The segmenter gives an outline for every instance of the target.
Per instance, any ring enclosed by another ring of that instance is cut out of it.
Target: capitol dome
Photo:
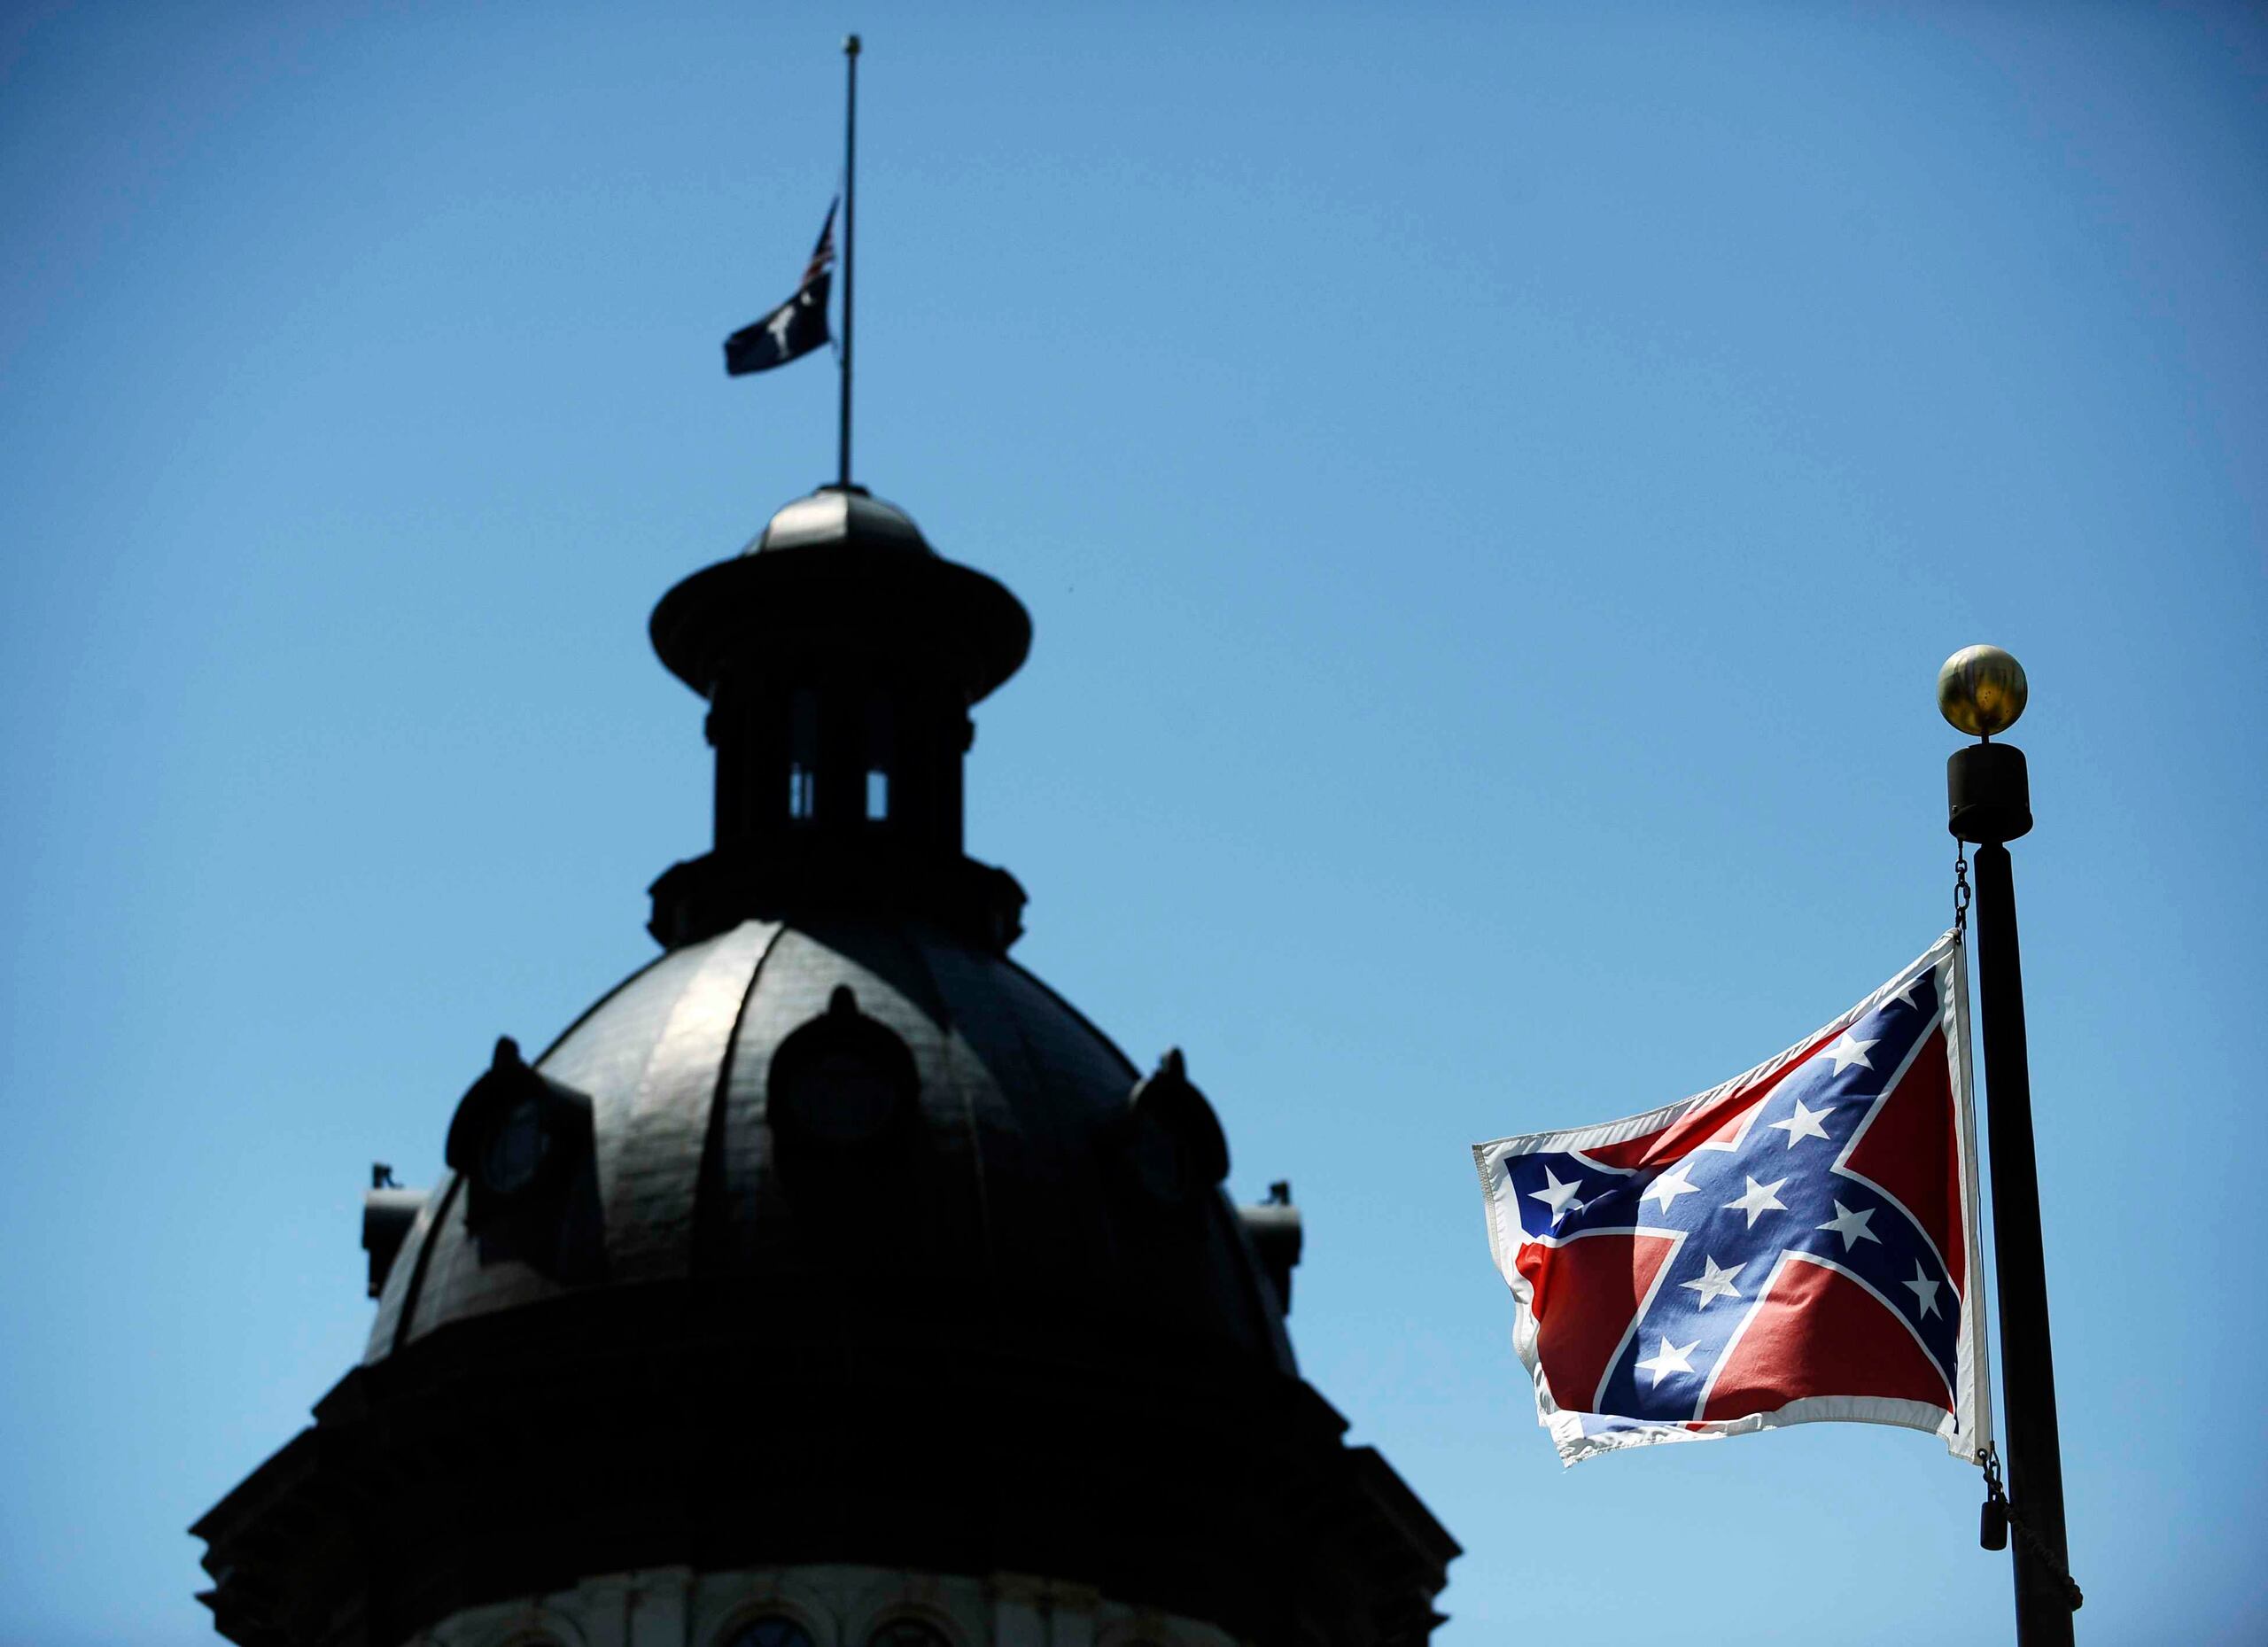
[[[315,1408],[315,1420],[199,1520],[218,1629],[247,1647],[1377,1647],[1424,1641],[1456,1546],[1397,1475],[1299,1375],[1286,1329],[1301,1223],[1285,1184],[1253,1207],[1229,1200],[1224,1130],[1179,1050],[1139,1065],[1011,956],[1026,897],[1013,876],[962,851],[961,771],[975,704],[1022,663],[1030,620],[999,583],[936,555],[905,513],[840,486],[787,506],[748,552],[691,575],[662,599],[649,627],[664,664],[703,696],[718,769],[711,847],[656,880],[649,930],[663,949],[530,1059],[510,1037],[471,1053],[435,1185],[371,1189],[362,1231],[377,1311],[362,1360]]]
[[[1012,959],[978,951],[926,922],[750,921],[663,955],[599,1000],[532,1068],[588,1104],[591,1193],[564,1196],[545,1229],[580,1259],[498,1251],[494,1221],[474,1217],[466,1185],[516,1170],[476,1146],[390,1261],[365,1361],[393,1356],[457,1323],[557,1299],[581,1288],[658,1280],[747,1288],[764,1332],[782,1340],[825,1330],[845,1310],[897,1310],[915,1291],[936,1304],[1048,1318],[1054,1355],[1114,1361],[1169,1341],[1182,1357],[1235,1359],[1272,1374],[1293,1373],[1279,1294],[1288,1289],[1289,1254],[1272,1281],[1261,1247],[1215,1185],[1226,1161],[1208,1105],[1169,1069],[1130,1106],[1138,1072],[1097,1029]],[[838,1041],[823,1068],[793,1055],[804,1034]],[[580,1163],[543,1161],[564,1178]]]

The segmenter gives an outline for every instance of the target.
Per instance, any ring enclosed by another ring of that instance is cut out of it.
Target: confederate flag
[[[1940,1434],[1956,1456],[1975,1461],[1989,1440],[1965,965],[1959,937],[1949,933],[1894,980],[1788,1051],[1700,1095],[1625,1121],[1475,1145],[1493,1254],[1516,1299],[1515,1347],[1534,1376],[1539,1414],[1565,1462],[1655,1441],[1702,1439],[1830,1418],[1899,1425]]]

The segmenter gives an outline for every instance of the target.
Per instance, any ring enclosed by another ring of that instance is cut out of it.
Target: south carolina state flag
[[[1785,1052],[1706,1092],[1630,1119],[1475,1145],[1493,1255],[1517,1301],[1515,1347],[1534,1376],[1539,1414],[1565,1462],[1652,1441],[1711,1438],[1804,1422],[1838,1419],[1898,1425],[1938,1433],[1957,1457],[1975,1461],[1990,1442],[1964,957],[1958,937],[1950,932],[1891,982]]]

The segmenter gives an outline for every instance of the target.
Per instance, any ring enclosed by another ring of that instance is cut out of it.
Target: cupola
[[[649,633],[665,666],[710,703],[706,735],[716,752],[714,840],[708,854],[672,867],[654,885],[653,935],[672,949],[722,930],[746,918],[887,911],[926,915],[998,953],[1019,935],[1023,893],[1010,874],[963,856],[963,760],[974,740],[970,708],[1013,674],[1029,652],[1032,625],[1021,602],[994,579],[937,555],[908,515],[857,486],[830,485],[784,507],[740,555],[693,574],[667,593],[652,615]]]

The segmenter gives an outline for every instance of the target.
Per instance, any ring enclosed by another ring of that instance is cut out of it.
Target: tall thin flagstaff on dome
[[[843,47],[846,60],[846,127],[843,211],[843,222],[842,347],[840,361],[839,485],[847,488],[850,484],[855,243],[855,181],[856,73],[862,45],[858,35],[847,35]]]

